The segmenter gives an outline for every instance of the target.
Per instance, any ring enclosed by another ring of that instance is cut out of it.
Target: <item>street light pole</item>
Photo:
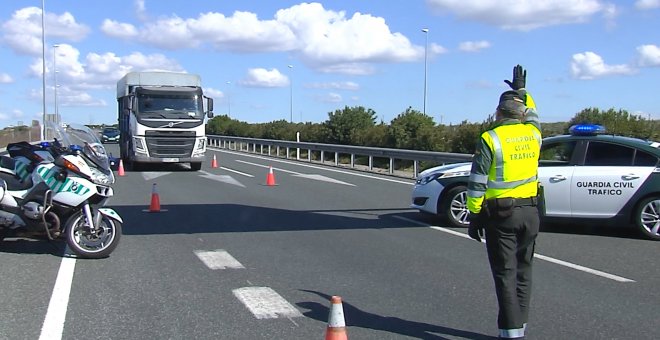
[[[231,109],[230,98],[229,87],[231,83],[232,82],[228,81],[225,83],[228,85],[227,90],[227,95],[228,113],[228,117],[231,117]]]
[[[425,53],[424,58],[425,56],[424,63],[424,86],[423,113],[426,114],[427,90],[427,70],[428,48],[428,35],[429,29],[427,28],[423,28],[422,31],[425,35]]]
[[[41,15],[42,27],[42,85],[42,132],[41,139],[46,140],[46,94],[46,73],[45,50],[45,0],[42,0],[42,11]]]
[[[57,50],[60,45],[58,44],[54,44],[53,47],[53,62],[54,84],[54,108],[55,120],[59,123],[60,119],[59,115],[58,102],[58,87],[57,72],[58,74],[57,65]]]
[[[292,123],[293,111],[293,105],[292,88],[292,83],[293,81],[292,76],[292,72],[290,72],[290,112],[290,123]],[[293,69],[293,65],[288,65],[288,68]]]

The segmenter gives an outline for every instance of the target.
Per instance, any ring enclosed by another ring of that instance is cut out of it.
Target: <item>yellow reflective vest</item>
[[[481,136],[482,149],[486,152],[476,152],[468,185],[468,196],[467,203],[469,211],[473,213],[480,213],[484,199],[504,197],[522,198],[533,197],[537,196],[538,184],[537,176],[538,170],[538,163],[542,138],[538,125],[538,117],[534,109],[534,101],[528,96],[527,105],[530,109],[530,122],[523,122],[513,119],[508,119],[494,128],[485,132]],[[480,162],[489,162],[489,164],[480,164]],[[490,155],[482,155],[489,151]]]

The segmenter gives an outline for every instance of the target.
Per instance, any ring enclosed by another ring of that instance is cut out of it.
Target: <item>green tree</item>
[[[435,125],[433,118],[421,112],[408,107],[405,111],[392,120],[389,131],[390,137],[395,148],[423,150],[432,150],[434,145],[433,128]]]
[[[649,129],[656,125],[639,115],[634,115],[625,110],[619,109],[620,110],[610,109],[606,111],[602,111],[596,108],[588,108],[575,115],[569,122],[568,126],[581,123],[589,123],[602,125],[607,129],[608,133],[645,139],[652,139],[657,136],[657,129]]]
[[[338,110],[328,113],[328,119],[324,124],[329,132],[328,142],[332,143],[348,145],[364,145],[364,137],[363,132],[369,128],[374,126],[377,118],[375,111],[371,109],[367,109],[361,106],[353,107],[345,106],[344,110]]]

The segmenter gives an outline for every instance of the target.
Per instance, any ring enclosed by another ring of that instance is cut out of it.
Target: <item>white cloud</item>
[[[331,89],[346,90],[355,91],[360,89],[359,84],[349,81],[339,82],[313,83],[307,84],[304,86],[308,88],[319,89]]]
[[[20,54],[36,55],[40,55],[42,50],[41,35],[42,31],[41,18],[41,9],[37,7],[26,7],[13,13],[12,18],[2,25],[3,39],[11,49]],[[85,25],[77,23],[74,17],[70,13],[66,12],[60,15],[46,12],[45,20],[46,34],[47,38],[65,41],[80,41],[89,33],[90,29]]]
[[[584,52],[584,53],[573,54],[571,65],[571,73],[573,77],[578,79],[587,80],[615,75],[629,75],[633,74],[637,71],[630,66],[625,64],[619,65],[606,65],[602,57],[592,52]]]
[[[438,55],[447,53],[448,51],[446,48],[438,44],[433,43],[431,44],[430,45],[429,50],[431,55]]]
[[[461,42],[459,45],[459,50],[465,52],[478,52],[484,49],[491,47],[491,43],[487,41],[471,41]]]
[[[635,7],[640,10],[646,10],[651,9],[660,8],[660,0],[637,0],[635,3]]]
[[[461,18],[476,21],[506,29],[526,31],[549,26],[584,22],[594,15],[605,10],[610,12],[614,10],[612,6],[605,4],[599,0],[553,0],[537,1],[515,0],[426,0],[427,4],[435,13],[442,14],[452,13]]]
[[[94,98],[88,91],[99,89],[109,90],[115,88],[117,80],[124,76],[127,72],[136,71],[165,71],[182,72],[186,71],[178,63],[160,54],[154,54],[146,55],[139,52],[135,52],[124,56],[119,56],[111,52],[101,53],[89,53],[82,58],[78,49],[68,44],[59,44],[58,48],[51,48],[48,54],[56,53],[55,59],[47,58],[46,65],[46,73],[50,85],[53,77],[53,63],[57,62],[58,97],[58,102],[64,106],[102,106],[107,105],[105,101]],[[30,67],[30,75],[41,78],[42,72],[42,58],[35,58]],[[40,97],[42,93],[34,94]]]
[[[4,73],[0,73],[0,83],[8,84],[9,83],[13,83],[14,81],[12,77],[8,74]]]
[[[177,16],[171,16],[148,22],[136,28],[129,24],[106,20],[101,30],[109,36],[135,40],[149,45],[171,50],[190,48],[212,48],[219,51],[250,52],[290,52],[298,55],[308,65],[322,72],[332,72],[352,74],[371,74],[373,70],[369,63],[418,61],[423,58],[425,48],[413,44],[401,33],[391,32],[384,18],[358,12],[348,17],[344,11],[339,12],[325,9],[321,3],[302,3],[276,12],[273,19],[260,19],[252,12],[236,11],[230,16],[215,12],[202,13],[197,18],[181,18]],[[444,47],[432,44],[431,53],[445,53]]]
[[[333,92],[329,93],[325,94],[327,95],[317,97],[317,100],[321,102],[328,103],[339,103],[343,101],[343,99],[341,95],[337,93],[331,93]]]
[[[208,87],[204,87],[204,95],[211,98],[215,99],[215,100],[224,98],[225,97],[225,93],[220,90]]]
[[[136,14],[139,20],[144,21],[148,20],[148,16],[146,12],[146,9],[145,0],[135,0],[135,3],[134,3]]]
[[[114,20],[106,19],[102,22],[101,31],[107,35],[116,38],[125,39],[129,39],[137,36],[138,32],[136,28],[132,25],[127,23],[121,23]]]
[[[660,66],[660,47],[655,45],[643,45],[636,48],[639,55],[638,60],[638,65],[642,67],[656,67]]]
[[[248,70],[248,74],[244,79],[239,81],[239,84],[249,87],[283,87],[289,85],[289,79],[284,75],[277,69],[272,69],[268,70],[263,68],[253,68]]]

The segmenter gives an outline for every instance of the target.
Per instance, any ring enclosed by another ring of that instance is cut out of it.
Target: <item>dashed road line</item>
[[[605,278],[619,282],[626,283],[637,282],[634,280],[594,269],[558,259],[536,253],[534,257],[539,259],[584,272]],[[446,228],[435,226],[429,226],[428,224],[403,217],[399,216],[392,216],[398,219],[402,220],[422,226],[430,227],[432,229],[440,231],[457,236],[472,240],[469,235]],[[485,243],[484,239],[481,243]]]
[[[241,269],[246,268],[231,255],[227,252],[221,249],[212,251],[198,250],[194,251],[195,255],[209,268],[212,270],[225,269]]]
[[[268,287],[243,287],[245,288],[234,289],[232,292],[250,311],[257,319],[266,319],[283,318],[302,317],[302,313],[272,289]]]

